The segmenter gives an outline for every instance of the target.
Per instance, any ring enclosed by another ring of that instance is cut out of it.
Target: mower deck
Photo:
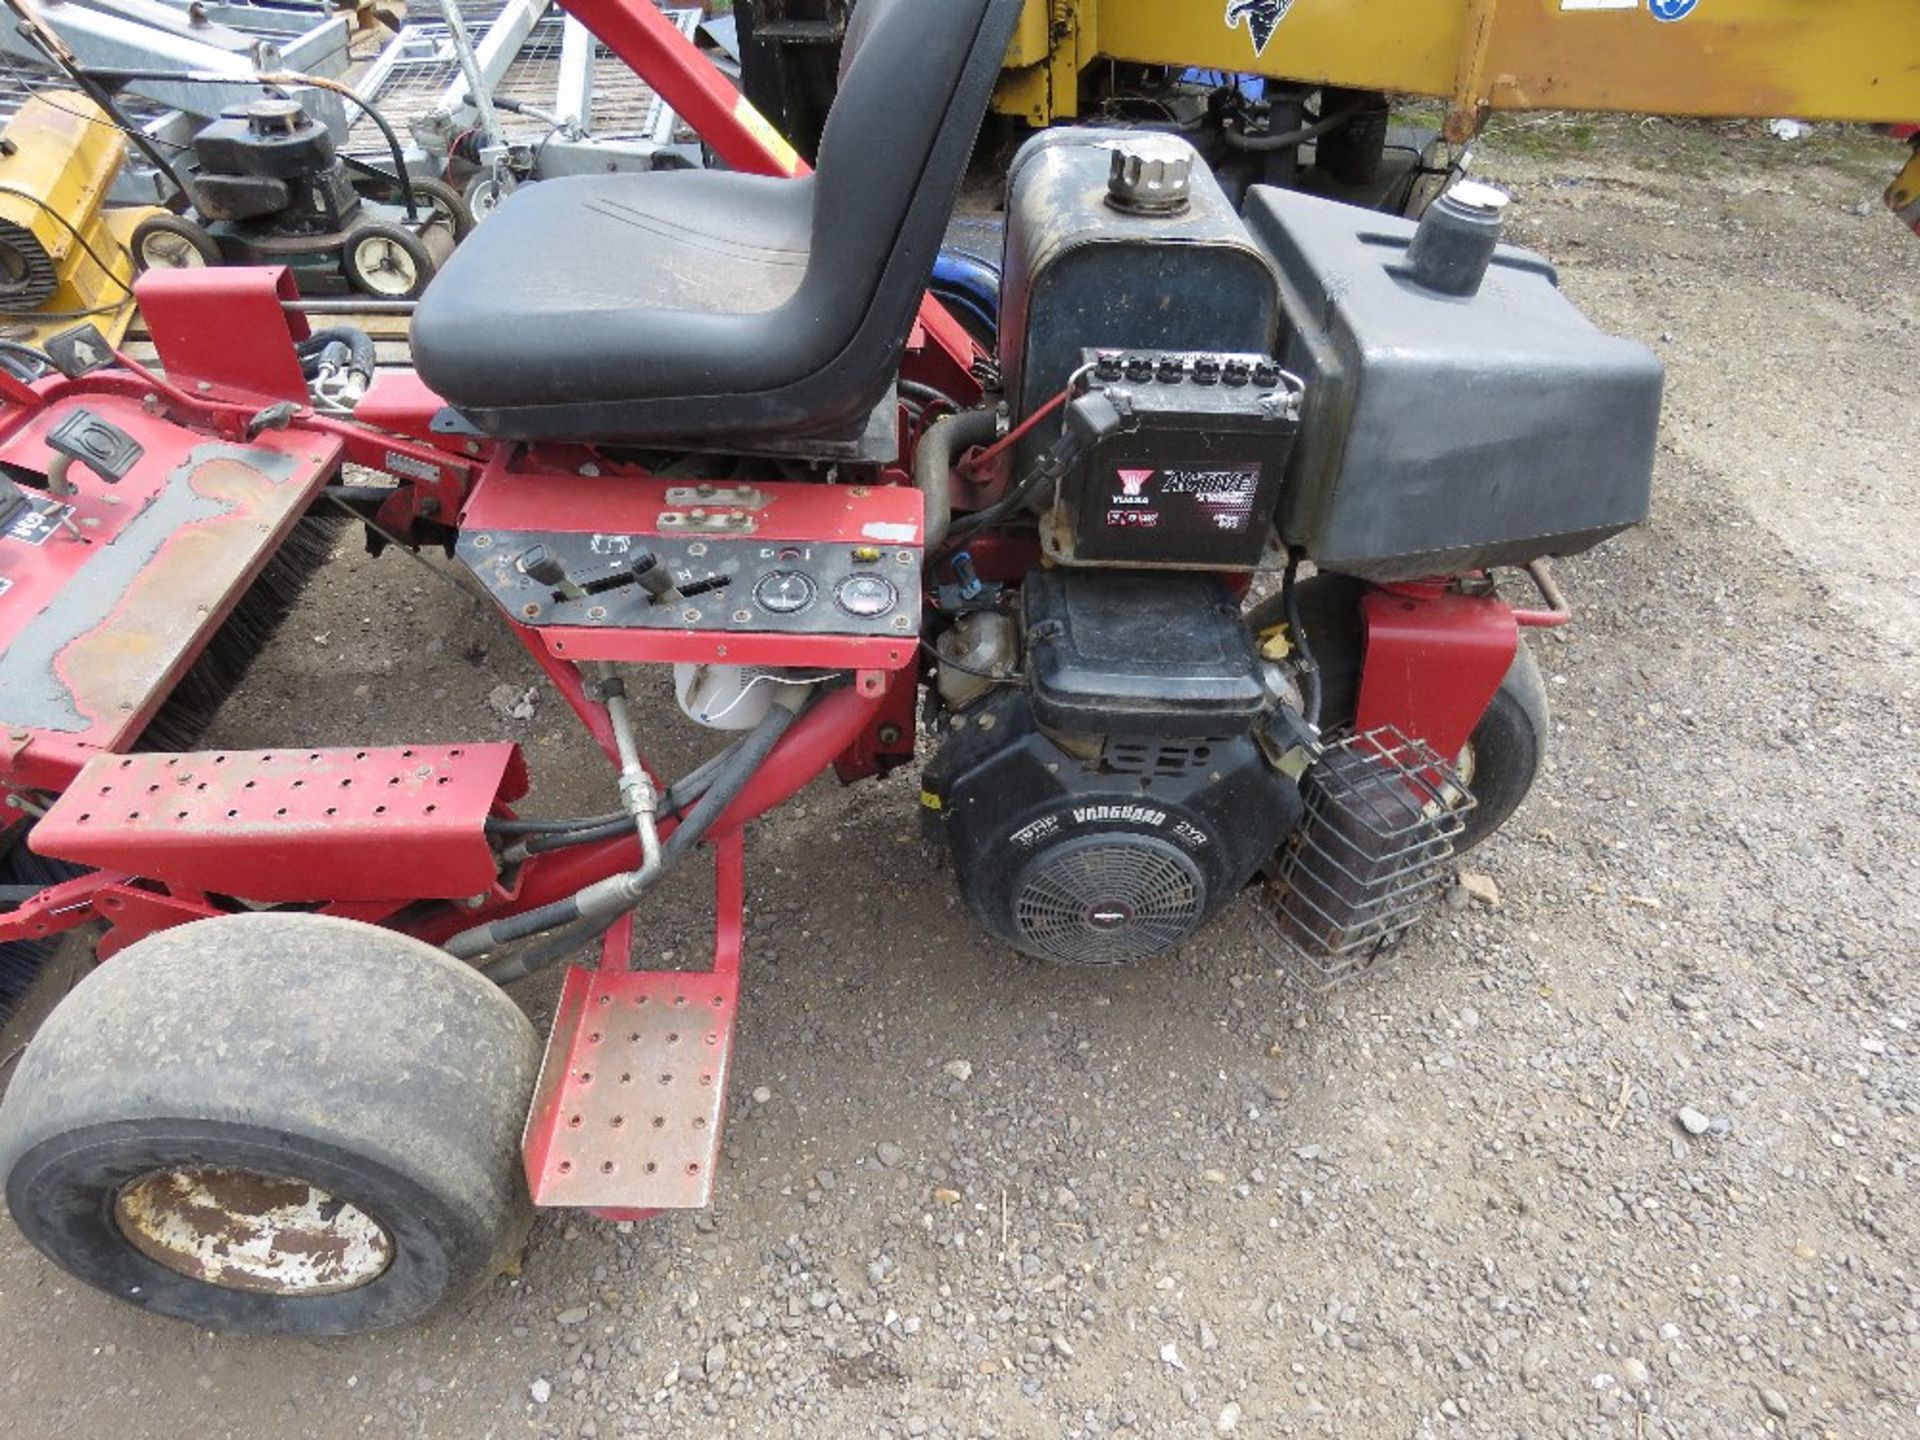
[[[53,458],[45,436],[81,407],[122,430],[144,448],[132,471],[114,486],[75,466],[78,493],[63,503],[71,529],[54,517],[23,509],[0,535],[0,731],[46,733],[88,750],[115,751],[130,745],[274,553],[336,465],[342,446],[336,438],[299,430],[270,432],[248,445],[219,442],[155,418],[127,396],[102,394],[46,407],[0,445],[0,463],[19,473],[45,474]]]

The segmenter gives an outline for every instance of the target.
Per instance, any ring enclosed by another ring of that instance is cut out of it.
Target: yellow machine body
[[[154,209],[143,207],[107,210],[103,203],[126,151],[126,138],[88,98],[74,92],[51,92],[30,97],[0,134],[0,272],[0,335],[34,344],[81,321],[93,324],[110,342],[118,343],[135,315],[131,292],[134,267],[128,243],[133,228]]]
[[[1557,109],[1902,123],[1920,120],[1920,0],[1028,0],[994,103],[1000,111],[1041,126],[1080,115],[1081,72],[1103,60],[1259,74],[1277,79],[1445,99],[1449,138],[1469,139],[1491,111]]]

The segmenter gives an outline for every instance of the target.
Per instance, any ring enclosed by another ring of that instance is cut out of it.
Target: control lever
[[[521,553],[516,562],[517,568],[531,579],[567,599],[576,600],[637,584],[647,592],[651,603],[678,603],[685,598],[673,580],[670,572],[652,551],[642,550],[629,556],[623,569],[587,578],[584,583],[570,575],[561,559],[542,544],[535,544]]]
[[[83,464],[108,484],[117,484],[131,471],[145,453],[142,445],[122,430],[83,407],[74,410],[46,435],[46,443],[54,453],[46,471],[49,495],[56,503],[79,494],[70,472],[75,463]],[[67,511],[58,514],[58,523],[80,543],[92,543]]]
[[[548,551],[544,545],[537,544],[522,552],[516,563],[519,569],[531,579],[570,599],[583,599],[587,592],[571,579],[562,562]]]
[[[659,563],[657,556],[652,551],[642,550],[630,556],[628,568],[632,578],[647,591],[653,603],[679,603],[684,597],[674,582],[669,571]]]

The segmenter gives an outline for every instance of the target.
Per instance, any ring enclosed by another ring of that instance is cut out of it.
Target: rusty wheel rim
[[[232,1167],[198,1166],[153,1171],[124,1187],[114,1205],[115,1220],[127,1241],[148,1258],[170,1270],[221,1288],[268,1295],[310,1297],[343,1293],[369,1284],[387,1270],[395,1252],[390,1234],[364,1210],[307,1182]]]

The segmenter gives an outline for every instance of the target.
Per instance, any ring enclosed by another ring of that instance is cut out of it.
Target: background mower
[[[539,1204],[629,1219],[711,1198],[741,979],[746,824],[830,768],[848,782],[914,763],[922,744],[921,813],[981,926],[1019,951],[1060,964],[1112,965],[1167,952],[1248,891],[1275,954],[1314,984],[1362,973],[1392,951],[1433,900],[1451,854],[1496,828],[1525,794],[1546,742],[1544,702],[1520,630],[1567,620],[1542,560],[1586,549],[1645,517],[1663,376],[1647,350],[1594,330],[1559,293],[1544,259],[1499,243],[1502,196],[1462,185],[1415,223],[1257,186],[1239,214],[1183,140],[1093,129],[1044,133],[1011,166],[997,347],[989,354],[925,292],[1020,0],[863,0],[812,174],[664,17],[644,0],[576,0],[575,13],[649,81],[730,169],[565,177],[516,191],[443,267],[413,317],[416,366],[345,393],[318,374],[337,336],[315,340],[285,268],[152,270],[138,288],[165,375],[109,351],[29,385],[0,371],[0,781],[15,851],[64,870],[8,888],[0,942],[35,942],[98,921],[101,964],[41,1026],[0,1105],[0,1178],[22,1233],[69,1273],[140,1306],[220,1329],[330,1334],[410,1321],[499,1272]],[[204,752],[182,731],[193,696],[226,681],[275,608],[317,514],[348,511],[383,545],[447,549],[602,748],[611,767],[602,814],[546,818],[518,746],[489,740]],[[637,971],[631,962],[650,891],[703,847],[714,865],[715,947],[707,970]],[[648,768],[627,698],[646,666],[669,667],[681,709],[717,735],[712,757],[675,779]],[[505,984],[566,964],[545,1053]],[[1494,585],[1499,567],[1526,567],[1549,605],[1517,608]]]
[[[341,294],[350,290],[380,300],[415,300],[474,223],[462,196],[443,181],[410,177],[398,164],[386,187],[398,196],[392,204],[362,196],[328,129],[291,99],[263,98],[214,121],[194,136],[195,171],[185,182],[191,210],[186,214],[155,213],[135,229],[130,246],[139,269],[272,264],[288,265],[305,295]]]

